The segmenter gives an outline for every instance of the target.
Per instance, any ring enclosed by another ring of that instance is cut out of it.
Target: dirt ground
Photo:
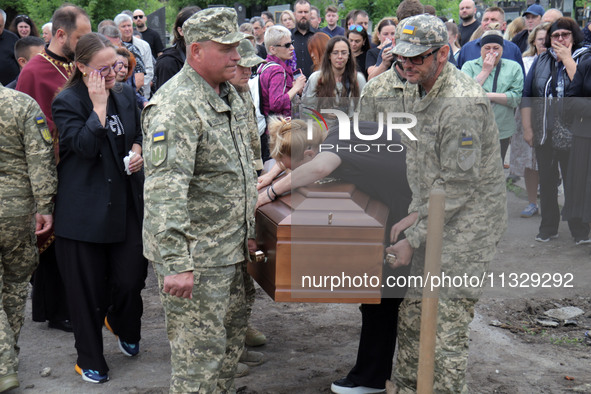
[[[584,333],[591,328],[591,246],[574,246],[565,222],[561,224],[560,237],[546,244],[539,244],[533,240],[539,224],[539,216],[529,219],[519,219],[519,213],[525,204],[521,194],[508,193],[509,228],[489,269],[496,280],[495,288],[486,288],[472,325],[468,377],[469,391],[475,393],[538,393],[591,392],[591,347],[585,341]],[[328,393],[332,381],[346,375],[354,363],[360,326],[360,312],[355,304],[331,304],[275,303],[259,288],[251,322],[268,336],[268,344],[255,350],[265,352],[266,364],[252,368],[249,375],[236,381],[239,393]],[[170,378],[169,348],[164,327],[164,319],[153,272],[149,272],[148,287],[143,292],[145,307],[140,356],[128,359],[119,352],[115,338],[104,329],[104,351],[110,367],[110,381],[102,385],[87,384],[74,372],[75,354],[73,335],[48,328],[46,324],[32,322],[30,318],[30,303],[20,341],[21,349],[19,375],[21,387],[12,392],[83,393],[159,393],[167,392]],[[526,287],[512,288],[508,282],[510,273],[560,273],[562,279],[566,273],[573,273],[572,288],[555,287],[551,288]],[[579,306],[585,313],[576,319],[576,325],[553,328],[540,327],[535,321],[545,310],[564,306]],[[50,376],[41,377],[43,368],[51,368]],[[504,272],[507,280],[503,287],[498,283]]]

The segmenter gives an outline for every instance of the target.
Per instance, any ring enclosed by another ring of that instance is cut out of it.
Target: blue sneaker
[[[82,376],[82,378],[84,381],[97,384],[106,382],[110,379],[107,374],[101,375],[97,370],[84,369],[80,368],[76,363],[75,367],[75,371]]]
[[[521,212],[520,216],[523,218],[529,218],[533,216],[538,213],[538,207],[536,204],[532,203],[531,203]]]
[[[121,340],[114,332],[107,319],[107,317],[105,317],[104,323],[106,328],[117,337],[119,346],[120,349],[123,354],[130,357],[136,356],[139,352],[139,343],[134,343],[136,344],[126,342]]]
[[[119,347],[122,353],[127,356],[131,357],[136,356],[139,352],[139,343],[128,343],[118,338],[118,341]]]

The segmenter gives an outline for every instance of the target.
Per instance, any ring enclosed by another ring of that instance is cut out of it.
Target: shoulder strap
[[[284,68],[279,64],[271,61],[262,66],[260,71],[259,74],[260,75],[267,69],[272,66],[277,66],[281,67],[282,70],[284,75],[284,84],[283,93],[285,93],[287,80],[286,76],[286,72]],[[259,87],[261,87],[260,78],[259,76]]]

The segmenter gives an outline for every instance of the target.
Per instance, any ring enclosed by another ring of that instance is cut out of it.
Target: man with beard
[[[476,12],[476,8],[474,0],[462,0],[459,5],[459,16],[462,21],[458,26],[460,33],[460,45],[463,45],[470,41],[470,38],[476,29],[480,26],[480,22],[475,17]]]
[[[291,32],[297,60],[297,68],[301,69],[302,73],[308,78],[312,72],[313,64],[310,54],[307,48],[308,41],[318,30],[311,27],[310,22],[310,13],[311,5],[308,0],[297,0],[294,6],[294,12],[296,20],[296,27]]]
[[[144,12],[140,9],[136,9],[133,13],[133,18],[137,29],[141,34],[142,39],[147,42],[150,46],[153,57],[155,59],[161,54],[164,48],[162,41],[159,34],[154,30],[147,27],[147,18]]]
[[[38,56],[34,56],[23,69],[15,89],[27,94],[37,101],[47,120],[47,125],[55,142],[58,134],[52,118],[51,103],[56,94],[67,81],[74,68],[74,49],[80,37],[91,32],[91,25],[88,15],[82,8],[72,5],[64,5],[56,10],[52,18],[52,26],[53,38],[50,43]],[[69,319],[69,315],[66,303],[64,284],[58,271],[53,240],[53,231],[43,238],[39,237],[37,241],[39,247],[40,257],[39,265],[33,277],[33,320],[43,322],[49,319],[49,327],[71,332],[72,328]],[[54,147],[57,161],[58,155],[57,149],[58,145],[54,143]]]
[[[406,266],[413,260],[410,276],[422,276],[424,272],[429,196],[432,190],[445,190],[443,241],[441,257],[441,271],[448,277],[483,276],[496,251],[496,245],[507,227],[506,190],[500,155],[499,135],[491,105],[478,83],[447,62],[449,52],[447,28],[439,18],[429,15],[417,15],[401,21],[396,31],[396,44],[393,50],[407,80],[403,92],[404,111],[416,116],[417,124],[412,130],[419,140],[402,139],[406,147],[407,178],[412,192],[412,201],[408,210],[411,225],[404,230],[405,238],[386,249],[394,258],[393,267]],[[469,326],[474,316],[474,307],[481,293],[481,288],[466,286],[441,287],[438,303],[438,317],[436,338],[433,392],[468,393],[465,378],[468,358]],[[400,307],[398,327],[398,354],[394,376],[399,394],[416,393],[422,296],[422,287],[410,287]]]

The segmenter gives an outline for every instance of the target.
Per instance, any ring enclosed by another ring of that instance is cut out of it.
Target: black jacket
[[[526,99],[522,102],[532,107],[532,125],[534,132],[534,141],[537,147],[543,145],[551,135],[554,127],[554,116],[559,116],[562,112],[562,107],[556,105],[560,101],[550,99],[552,96],[552,67],[557,65],[556,60],[549,50],[536,58],[533,63],[526,79],[524,93],[524,97],[536,97],[540,99]],[[591,50],[587,47],[581,47],[573,50],[573,58],[577,64],[591,56]],[[568,91],[571,81],[566,71],[563,68],[562,77],[564,88],[564,93]],[[526,85],[530,82],[530,86]]]
[[[51,105],[53,118],[58,130],[59,136],[58,189],[55,207],[55,234],[61,237],[80,241],[98,243],[124,242],[126,226],[127,190],[131,191],[135,209],[140,221],[143,216],[143,171],[137,172],[129,176],[125,173],[123,161],[118,154],[114,133],[101,125],[89,96],[87,87],[82,83],[60,92]],[[140,112],[136,105],[133,89],[127,85],[118,84],[111,91],[110,98],[113,102],[125,131],[125,152],[129,151],[134,143],[143,144],[139,118]]]
[[[579,63],[574,78],[568,87],[565,93],[565,107],[567,111],[566,117],[571,121],[570,127],[573,135],[587,138],[591,138],[591,115],[590,111],[591,105],[591,58]]]
[[[154,75],[155,83],[154,81],[155,90],[157,90],[165,83],[177,73],[180,71],[184,64],[186,57],[185,53],[180,49],[178,45],[165,49],[161,55],[157,58],[155,68]]]

